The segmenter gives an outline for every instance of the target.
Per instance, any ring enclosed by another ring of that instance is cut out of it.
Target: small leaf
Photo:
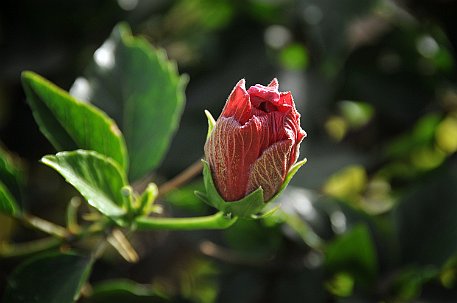
[[[133,37],[129,28],[125,23],[115,27],[111,35],[99,49],[94,53],[94,61],[85,73],[85,77],[78,78],[70,92],[75,95],[100,107],[116,120],[125,136],[130,159],[130,170],[129,179],[135,180],[141,177],[158,166],[162,160],[170,144],[171,139],[177,128],[184,107],[185,99],[184,91],[187,78],[179,76],[176,65],[168,60],[164,51],[152,48],[145,39]]]
[[[359,224],[355,226],[349,231],[329,244],[326,250],[326,267],[332,272],[346,272],[352,275],[355,279],[361,283],[367,283],[375,278],[377,271],[377,259],[375,247],[368,228],[364,225]]]
[[[20,213],[20,209],[17,204],[16,201],[4,184],[0,181],[0,213],[7,214],[5,215],[15,216]]]
[[[107,302],[114,303],[123,303],[128,302],[143,303],[158,303],[171,302],[171,301],[158,292],[150,285],[142,285],[130,280],[118,279],[120,280],[112,280],[104,281],[94,285],[92,293],[84,302],[91,303],[103,303]]]
[[[114,122],[104,113],[92,105],[78,101],[72,97],[66,92],[33,72],[24,72],[22,75],[22,80],[28,102],[32,109],[34,117],[42,132],[58,151],[81,149],[92,150],[96,151],[117,161],[122,168],[127,171],[127,156],[125,144],[122,135]]]
[[[142,194],[138,199],[138,209],[139,213],[146,215],[148,215],[153,209],[153,205],[158,195],[158,189],[156,184],[154,183],[149,183],[147,187]]]
[[[107,237],[107,241],[111,244],[113,248],[117,250],[118,252],[127,262],[134,263],[138,262],[139,258],[139,257],[137,253],[126,237],[120,229],[113,229],[112,233]]]
[[[2,213],[11,216],[17,216],[21,211],[20,205],[21,197],[21,193],[24,181],[24,176],[21,165],[7,151],[0,147],[0,213]]]
[[[3,303],[27,303],[31,302],[38,303],[71,303],[77,300],[81,288],[88,276],[91,268],[91,264],[90,259],[76,254],[47,253],[25,261],[12,273],[7,282],[5,294],[3,298]]]
[[[0,180],[8,190],[15,199],[20,202],[22,197],[21,193],[25,182],[24,170],[23,169],[22,164],[17,158],[12,156],[9,152],[0,147]]]
[[[107,216],[114,217],[125,214],[130,202],[128,197],[122,195],[122,188],[127,185],[126,177],[122,171],[114,161],[93,151],[78,150],[70,152],[61,152],[54,155],[50,155],[43,157],[41,161],[45,164],[53,168],[58,172],[86,198],[88,203]]]
[[[211,113],[207,110],[205,110],[205,114],[207,118],[208,122],[208,128],[207,137],[208,139],[210,135],[216,124],[216,122],[214,118]]]

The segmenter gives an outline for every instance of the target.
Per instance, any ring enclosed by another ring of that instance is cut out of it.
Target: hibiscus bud
[[[299,154],[299,146],[306,134],[300,126],[300,115],[296,110],[292,96],[290,92],[278,92],[278,80],[274,78],[268,86],[258,84],[246,90],[244,78],[237,83],[230,95],[220,116],[210,134],[205,145],[205,157],[211,171],[212,181],[220,196],[225,202],[236,201],[242,199],[260,188],[263,190],[263,202],[267,202],[277,194],[288,179],[288,173],[296,162]]]

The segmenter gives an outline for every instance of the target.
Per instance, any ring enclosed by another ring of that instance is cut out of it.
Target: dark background
[[[172,299],[198,302],[457,302],[455,255],[457,248],[457,94],[456,78],[457,2],[449,0],[386,1],[378,0],[253,0],[243,1],[213,0],[150,1],[142,0],[94,1],[9,1],[0,3],[0,138],[2,145],[23,162],[28,174],[26,207],[30,212],[59,223],[67,201],[74,194],[62,179],[37,161],[44,155],[55,151],[41,134],[26,103],[20,80],[21,71],[31,69],[67,90],[90,62],[93,54],[120,20],[128,22],[135,35],[142,35],[153,45],[164,49],[190,79],[186,92],[187,102],[181,125],[164,162],[156,174],[157,183],[172,177],[202,156],[207,123],[202,110],[208,109],[217,117],[229,93],[239,79],[245,78],[248,86],[278,78],[281,91],[291,91],[301,115],[301,124],[309,136],[302,142],[301,155],[309,160],[297,175],[282,199],[284,215],[262,222],[242,222],[225,232],[147,233],[136,235],[133,242],[143,259],[137,264],[128,264],[113,252],[96,264],[91,283],[117,278],[129,279],[168,294]],[[197,179],[192,187],[162,201],[167,212],[176,215],[193,215],[209,211],[192,198],[192,189],[201,185]],[[0,217],[0,240],[21,241],[36,238],[39,234],[18,226],[7,218]],[[8,274],[21,260],[2,260],[0,264],[0,292]],[[318,237],[323,245],[315,245],[312,237]]]

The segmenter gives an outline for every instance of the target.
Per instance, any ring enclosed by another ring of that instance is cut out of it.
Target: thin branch
[[[51,222],[41,218],[28,214],[23,214],[19,219],[27,225],[34,228],[56,237],[56,238],[65,239],[71,236],[67,229],[63,227]]]
[[[63,243],[63,239],[58,239],[51,237],[45,238],[28,242],[20,243],[8,243],[4,242],[0,243],[0,256],[5,258],[8,257],[19,257],[28,255],[56,247]]]
[[[200,174],[203,168],[202,162],[199,159],[198,161],[194,163],[179,174],[172,179],[159,186],[159,197],[160,197],[173,190],[174,189],[178,188],[188,182],[193,178],[199,174]]]

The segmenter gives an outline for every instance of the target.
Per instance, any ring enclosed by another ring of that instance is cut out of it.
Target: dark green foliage
[[[38,4],[29,0],[0,9],[0,142],[0,302],[73,302],[92,303],[115,302],[253,302],[455,302],[457,297],[457,131],[456,36],[457,5],[452,1],[309,0],[281,1],[178,0],[170,1],[43,1]],[[217,117],[236,81],[245,77],[248,86],[269,81],[277,76],[284,90],[291,90],[301,116],[301,125],[309,135],[303,142],[299,159],[310,159],[284,190],[265,211],[261,189],[241,203],[222,202],[213,188],[205,192],[204,183],[211,184],[208,167],[204,166],[205,181],[198,179],[163,195],[160,187],[202,156],[206,131],[205,108]],[[127,262],[99,243],[109,243],[129,261],[140,260],[135,265]],[[215,212],[214,206],[224,212],[251,219],[235,221]],[[208,227],[219,228],[232,225],[228,230],[195,231],[195,224]],[[276,212],[258,221],[251,217],[277,207]],[[150,232],[135,230],[156,224],[157,229],[180,229]],[[52,248],[61,252],[42,255],[35,252]],[[37,220],[32,214],[55,223]],[[62,253],[74,249],[78,254]],[[174,218],[182,219],[179,227]]]
[[[53,253],[38,256],[26,261],[22,264],[13,272],[8,281],[6,291],[3,300],[6,303],[34,302],[39,303],[70,303],[75,301],[79,296],[79,291],[88,277],[91,263],[89,258],[73,254],[67,254]]]

